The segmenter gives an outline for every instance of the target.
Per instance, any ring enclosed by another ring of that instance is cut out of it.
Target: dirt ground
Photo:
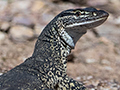
[[[0,3],[0,74],[4,73],[9,70],[13,68],[21,63],[26,59],[32,55],[37,38],[40,33],[47,23],[56,15],[63,10],[71,8],[86,7],[90,6],[95,7],[99,9],[103,9],[107,11],[110,15],[107,21],[102,25],[96,28],[95,31],[97,34],[94,33],[93,30],[88,30],[87,34],[84,35],[78,42],[75,48],[71,53],[68,59],[68,64],[67,71],[68,75],[78,81],[82,82],[87,86],[89,90],[120,90],[120,36],[120,11],[119,7],[120,5],[120,1],[118,0],[100,0],[102,1],[94,0],[90,0],[83,3],[86,5],[82,5],[74,3],[73,4],[73,0],[67,0],[70,2],[64,2],[64,0],[56,1],[58,0],[46,0],[46,2],[43,0],[29,0],[31,1],[23,0],[24,1],[16,0],[1,0]],[[25,31],[24,28],[28,30],[28,31]],[[74,0],[74,1],[78,1],[79,0]],[[27,32],[27,36],[25,33]]]

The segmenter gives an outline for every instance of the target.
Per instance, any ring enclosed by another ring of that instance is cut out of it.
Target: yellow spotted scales
[[[44,29],[38,38],[37,42],[36,43],[33,55],[24,62],[6,73],[0,76],[0,90],[86,90],[86,87],[81,83],[76,81],[69,77],[66,73],[67,60],[66,58],[69,54],[71,51],[71,49],[74,49],[76,43],[82,35],[84,35],[87,31],[87,29],[90,29],[100,25],[107,19],[108,15],[108,13],[102,10],[97,10],[94,8],[86,8],[82,9],[72,9],[66,10],[57,15]]]

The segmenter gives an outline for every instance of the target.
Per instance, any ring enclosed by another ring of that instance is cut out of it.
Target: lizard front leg
[[[85,86],[83,86],[83,84],[74,80],[66,75],[66,76],[62,78],[59,82],[57,90],[87,90]]]

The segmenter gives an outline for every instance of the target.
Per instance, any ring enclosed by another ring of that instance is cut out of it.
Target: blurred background
[[[102,9],[108,12],[110,15],[106,22],[100,26],[92,30],[88,30],[87,34],[84,35],[78,42],[75,48],[68,57],[68,64],[67,71],[68,75],[78,81],[82,82],[87,86],[89,90],[120,90],[120,0],[0,0],[0,75],[13,68],[21,63],[27,58],[31,56],[33,52],[35,43],[37,38],[45,26],[59,13],[64,10],[68,9],[79,8],[90,7],[94,7],[98,9]]]

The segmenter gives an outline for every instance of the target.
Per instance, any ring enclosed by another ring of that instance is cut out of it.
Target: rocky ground
[[[120,11],[119,7],[120,5],[120,1],[118,0],[99,0],[101,1],[95,0],[0,0],[0,74],[1,74],[11,69],[17,65],[21,63],[32,54],[36,40],[38,36],[47,23],[56,15],[63,10],[71,8],[86,7],[90,6],[95,7],[99,9],[103,9],[109,12],[110,15],[107,21],[102,25],[98,27],[94,30],[88,30],[87,34],[82,37],[77,44],[75,48],[72,52],[68,58],[68,72],[67,70],[68,75],[77,80],[82,82],[87,86],[89,90],[120,90],[120,77],[119,79],[120,73],[120,26]]]

